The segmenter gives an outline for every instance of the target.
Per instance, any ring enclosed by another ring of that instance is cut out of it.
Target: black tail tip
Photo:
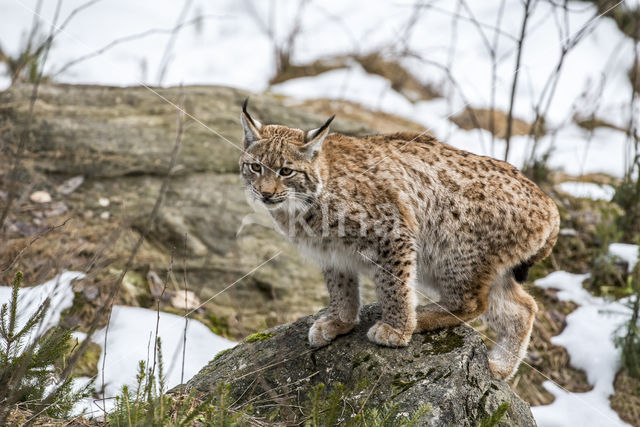
[[[519,283],[523,283],[527,281],[529,271],[532,265],[531,263],[526,261],[518,265],[512,269],[512,272],[515,280]]]

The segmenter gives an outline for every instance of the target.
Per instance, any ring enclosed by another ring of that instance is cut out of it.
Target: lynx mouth
[[[264,197],[260,199],[261,202],[268,206],[275,206],[280,204],[286,200],[286,198],[273,199],[269,198],[264,198]]]

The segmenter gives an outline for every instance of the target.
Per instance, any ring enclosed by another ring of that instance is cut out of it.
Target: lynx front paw
[[[346,323],[336,319],[330,319],[325,316],[315,321],[311,327],[308,335],[311,346],[316,347],[324,346],[328,344],[339,335],[346,334],[354,327],[355,323]]]
[[[369,329],[367,336],[369,340],[378,344],[390,347],[403,347],[408,345],[412,335],[411,333],[403,333],[390,325],[381,321],[379,321]]]

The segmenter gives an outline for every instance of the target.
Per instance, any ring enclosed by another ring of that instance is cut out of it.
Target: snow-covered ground
[[[30,334],[27,340],[28,341],[35,335],[41,334],[59,323],[61,313],[66,309],[72,306],[74,297],[72,286],[73,281],[84,277],[84,273],[67,271],[40,285],[36,286],[21,288],[18,294],[19,307],[20,309],[17,315],[16,331],[22,328],[27,320],[32,316],[45,301],[48,296],[50,299],[50,306],[39,327]],[[7,303],[11,300],[12,286],[0,286],[0,305]]]
[[[571,366],[585,370],[589,384],[594,387],[590,392],[574,393],[566,391],[549,380],[542,385],[556,398],[552,404],[531,408],[539,427],[561,427],[577,425],[585,427],[616,426],[626,425],[610,407],[608,398],[614,393],[613,382],[619,366],[619,349],[615,348],[613,341],[615,333],[629,316],[629,310],[623,301],[611,302],[592,296],[582,287],[582,283],[589,275],[577,275],[557,270],[546,277],[535,282],[539,287],[559,289],[558,298],[564,301],[574,301],[580,306],[566,317],[567,324],[562,333],[552,338],[552,343],[563,346],[569,354]]]
[[[639,250],[638,245],[630,244],[618,243],[614,243],[609,245],[609,253],[616,256],[620,258],[628,263],[628,270],[631,271],[634,269],[638,261],[639,255]]]
[[[614,392],[613,382],[619,368],[620,350],[613,345],[616,335],[622,332],[621,326],[629,319],[630,310],[627,304],[628,299],[613,301],[593,296],[583,288],[582,282],[590,276],[586,274],[573,274],[562,271],[556,271],[544,278],[534,281],[537,286],[559,290],[558,298],[563,301],[573,301],[580,306],[566,317],[567,324],[562,333],[552,338],[552,343],[564,347],[569,354],[571,365],[585,371],[589,384],[594,387],[591,391],[583,393],[574,393],[566,391],[549,380],[542,385],[556,398],[552,404],[531,408],[539,427],[561,427],[577,425],[584,427],[617,426],[626,425],[610,407],[609,398]],[[638,246],[626,244],[611,244],[608,252],[629,261],[630,271],[638,260]]]
[[[595,200],[600,200],[611,201],[615,193],[615,189],[611,186],[607,185],[600,185],[592,183],[567,181],[556,185],[556,188],[577,198],[587,198]]]
[[[158,322],[158,335],[161,339],[166,387],[171,388],[181,383],[183,359],[182,354],[183,350],[185,317],[162,312],[158,321],[156,311],[138,307],[115,306],[113,308],[107,339],[107,352],[104,373],[105,397],[111,398],[119,394],[122,386],[126,384],[130,386],[134,385],[139,361],[144,360],[148,366],[152,366],[156,323]],[[203,323],[189,318],[186,334],[186,348],[184,360],[184,381],[188,381],[194,375],[221,351],[233,347],[235,343],[213,333]],[[105,328],[96,332],[91,340],[104,348],[98,364],[99,373],[96,379],[97,388],[101,388],[103,372]],[[91,402],[85,402],[82,408],[87,408],[89,414],[102,413],[102,400],[92,405]],[[114,405],[113,399],[107,399],[107,411]]]
[[[107,352],[104,373],[105,391],[107,410],[114,405],[113,397],[118,395],[123,385],[134,385],[139,361],[143,360],[149,364],[153,362],[153,344],[157,322],[159,336],[162,342],[162,349],[167,387],[171,388],[181,383],[185,318],[180,316],[162,312],[158,323],[156,311],[137,307],[114,306],[107,338]],[[73,280],[84,277],[82,273],[68,271],[41,285],[22,288],[19,292],[20,308],[18,326],[19,328],[44,301],[47,296],[51,298],[50,309],[39,329],[41,333],[59,323],[61,312],[72,306],[74,295],[72,287]],[[220,351],[233,347],[236,344],[213,333],[203,323],[189,318],[186,334],[186,348],[184,360],[184,381],[188,380],[210,361]],[[96,390],[102,386],[104,351],[104,341],[105,329],[95,332],[92,341],[103,347],[103,351],[98,364],[99,373],[95,379]],[[76,411],[86,410],[88,414],[102,414],[102,401],[94,402],[90,399],[78,405]],[[0,286],[0,305],[10,300],[12,287]],[[86,383],[90,378],[81,378],[76,381],[78,386]],[[77,332],[73,335],[81,341],[85,338],[85,334]]]
[[[494,0],[465,2],[438,0],[427,2],[372,0],[363,8],[361,2],[338,0],[310,1],[301,9],[299,1],[221,0],[214,2],[194,0],[184,12],[185,3],[168,0],[102,0],[78,12],[57,36],[45,70],[58,81],[120,85],[153,84],[220,84],[244,88],[256,92],[268,90],[302,99],[321,97],[346,99],[412,119],[454,145],[477,153],[502,156],[505,142],[497,140],[492,148],[490,135],[483,130],[463,131],[446,119],[467,106],[490,107],[493,88],[497,108],[508,110],[518,36],[523,14],[522,2]],[[632,113],[629,109],[630,83],[626,74],[633,60],[633,45],[608,18],[596,19],[596,7],[583,2],[569,1],[566,16],[561,7],[554,7],[551,2],[537,2],[530,17],[514,108],[515,116],[531,120],[559,60],[562,46],[584,30],[584,36],[566,57],[546,117],[546,125],[555,131],[540,141],[539,154],[554,146],[550,164],[573,174],[601,172],[622,176],[629,149],[624,132],[603,127],[591,133],[570,123],[575,112],[587,116],[593,113],[615,125],[626,128]],[[311,77],[292,80],[269,88],[268,82],[275,69],[274,42],[283,46],[295,24],[300,26],[291,54],[293,63],[303,63],[331,55],[410,51],[401,63],[421,80],[442,90],[446,98],[412,104],[392,88],[385,78],[368,74],[357,65]],[[24,42],[38,0],[0,0],[0,42],[6,51],[13,55]],[[150,30],[170,30],[178,21],[187,23],[172,41],[169,31],[153,31],[140,38],[118,44],[99,55],[69,66],[75,60],[109,45],[112,41]],[[525,136],[512,139],[510,161],[520,167],[530,147]],[[43,34],[49,31],[57,2],[45,2],[40,14]],[[82,2],[70,1],[63,3],[58,25]],[[492,63],[489,47],[496,41],[496,85],[492,84]],[[632,7],[637,3],[628,1],[617,7]],[[9,84],[5,76],[0,88]],[[162,78],[162,64],[168,64]]]

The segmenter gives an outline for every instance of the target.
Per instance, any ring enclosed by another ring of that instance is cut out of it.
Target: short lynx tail
[[[512,269],[512,273],[515,280],[519,283],[523,283],[527,281],[529,270],[533,264],[530,260],[526,260],[528,261],[523,262]]]
[[[549,256],[557,241],[559,230],[559,223],[560,221],[559,216],[556,212],[552,220],[553,221],[551,231],[544,244],[535,255],[512,268],[512,274],[517,283],[522,283],[526,282],[530,268],[537,263]]]

